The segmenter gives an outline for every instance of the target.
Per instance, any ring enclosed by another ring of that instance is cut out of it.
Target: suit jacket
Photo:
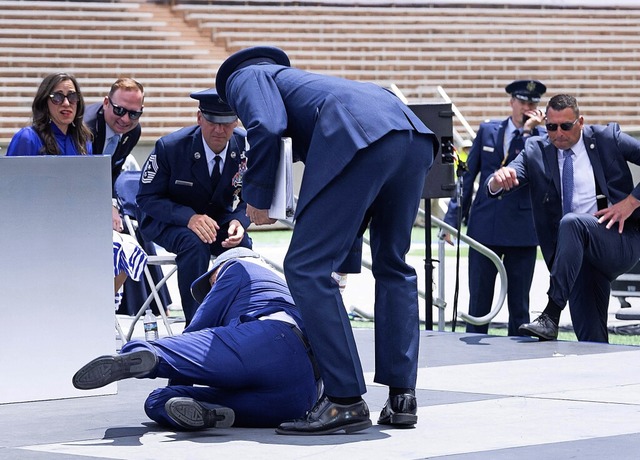
[[[106,127],[103,109],[103,104],[100,102],[89,105],[85,108],[84,123],[93,134],[93,139],[92,146],[94,155],[101,155],[105,145]],[[112,176],[112,191],[116,180],[122,170],[123,165],[127,157],[132,151],[138,142],[141,134],[141,128],[139,123],[132,130],[123,134],[117,147],[111,158]]]
[[[167,227],[176,225],[186,227],[190,218],[195,214],[207,214],[221,226],[236,218],[246,228],[251,223],[246,216],[246,205],[242,200],[240,194],[244,172],[246,168],[245,141],[244,130],[236,129],[229,142],[221,178],[214,191],[208,170],[207,161],[200,127],[196,125],[183,128],[159,139],[143,168],[137,200],[139,211],[138,219],[141,231],[146,239],[151,241]]]
[[[462,218],[468,217],[468,236],[485,245],[506,246],[536,246],[538,242],[534,225],[530,198],[529,187],[523,187],[497,200],[490,199],[486,193],[477,193],[472,203],[475,178],[480,174],[480,184],[484,184],[490,175],[502,166],[503,162],[507,164],[516,157],[504,159],[504,138],[509,119],[501,121],[494,120],[482,123],[468,155],[467,170],[463,177]],[[458,207],[453,199],[444,220],[451,225],[456,227]],[[545,131],[534,128],[532,135],[541,135]],[[508,219],[500,218],[508,215]]]
[[[515,169],[520,184],[518,188],[528,184],[530,189],[535,224],[542,252],[548,267],[552,266],[557,242],[559,223],[563,215],[562,208],[561,181],[557,156],[557,149],[546,136],[533,137],[526,141],[525,149],[509,166]],[[634,186],[632,175],[627,162],[640,165],[640,141],[622,132],[617,123],[611,123],[605,126],[597,125],[584,125],[583,130],[583,141],[592,166],[597,186],[605,196],[609,204],[615,204],[631,194],[640,200],[640,184]],[[640,209],[636,209],[630,218],[631,222],[640,220]],[[508,219],[508,215],[503,216]]]
[[[437,139],[415,114],[393,94],[377,85],[310,73],[299,69],[270,64],[247,67],[234,72],[227,81],[226,92],[229,105],[233,108],[247,129],[247,135],[251,149],[249,153],[249,168],[245,176],[243,191],[244,199],[257,209],[268,209],[271,205],[281,137],[291,137],[294,159],[305,162],[305,172],[296,211],[297,216],[310,200],[348,165],[356,152],[372,144],[393,130],[414,130],[434,137],[434,152],[437,148]]]

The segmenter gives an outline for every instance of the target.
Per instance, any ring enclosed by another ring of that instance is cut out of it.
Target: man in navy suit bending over
[[[359,257],[359,237],[369,223],[374,276],[376,280],[375,318],[376,322],[376,382],[389,386],[389,398],[377,423],[392,425],[413,425],[417,422],[415,391],[419,338],[419,326],[416,272],[405,261],[426,175],[433,159],[435,136],[406,105],[390,92],[376,85],[310,73],[290,67],[289,58],[281,49],[270,47],[255,47],[236,52],[222,64],[216,76],[217,92],[236,112],[246,128],[250,149],[243,190],[249,218],[257,225],[274,223],[267,213],[271,205],[282,137],[291,137],[294,158],[305,162],[305,168],[295,216],[296,222],[289,249],[284,262],[285,275],[296,305],[300,308],[325,386],[325,393],[305,417],[281,424],[276,431],[280,434],[307,435],[357,431],[370,427],[369,410],[361,396],[367,391],[351,327],[337,284],[331,276]]]
[[[632,268],[640,257],[640,185],[635,185],[627,162],[640,165],[640,142],[627,134],[622,133],[618,124],[612,122],[606,126],[585,125],[575,98],[564,93],[550,98],[546,111],[546,128],[549,136],[535,137],[528,140],[524,151],[509,165],[498,170],[487,182],[489,194],[495,197],[510,190],[529,184],[535,225],[542,252],[550,274],[549,301],[542,314],[532,322],[520,326],[521,333],[552,341],[557,338],[560,314],[568,300],[574,331],[580,341],[608,342],[607,317],[611,283],[616,277]]]

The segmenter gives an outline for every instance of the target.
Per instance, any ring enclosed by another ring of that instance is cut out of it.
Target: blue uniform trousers
[[[529,311],[529,295],[535,267],[537,247],[533,246],[516,247],[485,245],[500,257],[508,274],[507,287],[507,301],[509,313],[508,335],[513,336],[520,335],[518,331],[519,325],[530,322]],[[498,269],[490,259],[471,248],[468,257],[469,267],[469,289],[470,293],[469,308],[469,314],[476,317],[484,316],[490,312],[494,297],[494,287]],[[472,333],[488,333],[489,324],[479,325],[467,324],[466,331]]]
[[[339,175],[312,198],[297,217],[290,246],[284,262],[285,274],[292,296],[302,315],[307,333],[323,376],[326,394],[336,397],[349,397],[365,394],[366,387],[351,326],[337,285],[329,275],[346,261],[363,222],[370,218],[370,237],[372,257],[372,271],[375,278],[375,381],[389,386],[414,388],[416,384],[419,328],[416,270],[405,262],[405,256],[410,248],[412,229],[421,197],[425,176],[432,159],[432,144],[430,138],[411,131],[394,131],[356,154]],[[306,168],[302,188],[308,174],[314,174]]]
[[[171,252],[176,254],[178,284],[183,312],[185,316],[186,326],[189,325],[198,306],[190,291],[191,285],[197,278],[208,270],[211,256],[220,254],[227,249],[221,247],[221,242],[227,238],[228,224],[220,226],[216,241],[210,245],[203,242],[193,231],[186,227],[176,226],[169,226],[155,238],[154,242]],[[239,246],[251,249],[253,243],[246,232]]]
[[[235,320],[228,326],[203,329],[172,337],[164,337],[154,342],[132,341],[122,346],[122,353],[144,348],[150,350],[158,356],[159,362],[155,373],[144,378],[165,378],[180,381],[182,385],[168,386],[154,390],[145,401],[145,411],[151,419],[164,426],[179,427],[167,416],[164,406],[169,399],[175,397],[187,397],[232,408],[236,414],[234,426],[255,427],[273,427],[286,420],[302,417],[313,405],[318,397],[312,364],[301,340],[286,322],[271,320],[258,320],[252,317],[243,316],[241,320]]]
[[[577,337],[579,341],[608,342],[607,317],[611,286],[611,282],[620,275],[631,269],[640,260],[640,232],[636,223],[626,221],[623,234],[619,234],[617,224],[610,229],[606,229],[606,224],[598,224],[598,218],[591,215],[570,213],[564,216],[560,222],[555,257],[550,271],[551,277],[550,288],[548,292],[550,300],[563,307],[569,302],[572,323]]]

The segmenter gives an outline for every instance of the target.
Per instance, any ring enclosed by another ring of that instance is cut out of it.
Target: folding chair
[[[131,339],[137,321],[144,316],[146,310],[154,299],[157,306],[168,335],[173,336],[169,319],[166,314],[165,307],[160,299],[159,291],[177,270],[175,253],[166,255],[148,255],[147,265],[144,269],[144,273],[151,291],[147,298],[138,310],[126,335],[123,332],[116,316],[116,328],[124,344]],[[136,217],[136,197],[139,186],[141,171],[123,171],[118,177],[115,183],[115,192],[120,206],[124,224],[131,235],[136,235],[137,222]],[[148,267],[149,265],[172,266],[159,281],[155,282]]]

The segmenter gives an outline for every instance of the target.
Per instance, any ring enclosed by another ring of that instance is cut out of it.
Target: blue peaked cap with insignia
[[[532,102],[536,103],[540,102],[541,97],[546,91],[546,86],[538,80],[516,80],[506,86],[505,91],[513,97],[523,101]]]
[[[211,88],[203,91],[195,92],[190,94],[190,97],[199,101],[199,109],[205,119],[212,123],[226,124],[235,122],[238,117],[228,104],[225,103],[218,95],[215,89]]]

